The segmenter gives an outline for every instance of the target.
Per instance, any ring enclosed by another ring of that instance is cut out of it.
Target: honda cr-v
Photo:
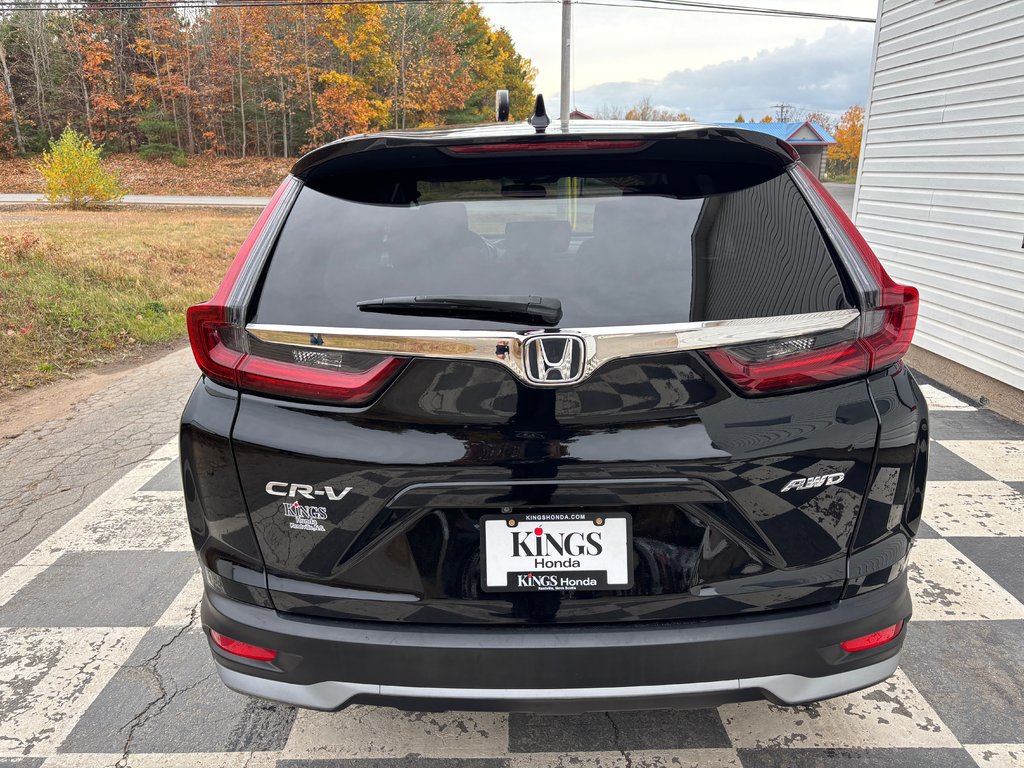
[[[260,217],[214,297],[187,313],[191,344],[203,374],[182,417],[181,454],[188,518],[205,582],[202,620],[221,679],[235,691],[328,711],[359,701],[419,709],[588,710],[701,705],[759,697],[790,705],[834,696],[881,682],[895,670],[911,610],[904,568],[921,513],[928,445],[926,402],[904,363],[919,307],[916,290],[892,282],[856,229],[791,146],[761,133],[715,126],[577,121],[542,132],[528,123],[356,136],[325,145],[300,159]]]

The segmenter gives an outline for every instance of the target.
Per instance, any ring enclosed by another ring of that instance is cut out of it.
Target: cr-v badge
[[[327,500],[338,501],[345,497],[353,488],[346,487],[338,491],[328,485],[321,488],[316,488],[312,485],[272,481],[267,483],[265,489],[267,494],[276,496],[297,497],[312,499],[326,496]]]

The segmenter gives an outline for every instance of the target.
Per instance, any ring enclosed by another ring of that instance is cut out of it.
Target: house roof
[[[734,123],[716,123],[717,126],[743,128],[756,131],[770,135],[796,145],[816,145],[835,144],[836,140],[823,126],[815,122],[800,121],[781,123],[777,122],[767,123],[754,122]],[[804,126],[808,126],[811,132],[817,135],[818,139],[800,138],[794,138],[795,134],[799,133]]]

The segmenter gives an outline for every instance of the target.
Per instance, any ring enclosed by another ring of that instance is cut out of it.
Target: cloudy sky
[[[773,112],[772,105],[784,101],[802,109],[840,113],[852,104],[866,102],[874,24],[684,12],[667,9],[606,7],[574,4],[574,106],[586,112],[606,106],[628,107],[648,95],[654,104],[687,113],[701,120],[728,121],[741,112],[749,119]],[[556,3],[504,4],[485,2],[483,8],[493,22],[508,29],[519,50],[538,66],[537,88],[545,95],[550,113],[558,113],[560,9]],[[874,18],[878,0],[729,0],[729,4],[822,12]]]

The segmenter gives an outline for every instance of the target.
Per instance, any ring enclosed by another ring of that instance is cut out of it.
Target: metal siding
[[[1024,113],[1024,8],[1019,0],[881,0],[866,130],[855,202],[855,221],[893,278],[918,286],[922,301],[916,345],[1024,390]]]

